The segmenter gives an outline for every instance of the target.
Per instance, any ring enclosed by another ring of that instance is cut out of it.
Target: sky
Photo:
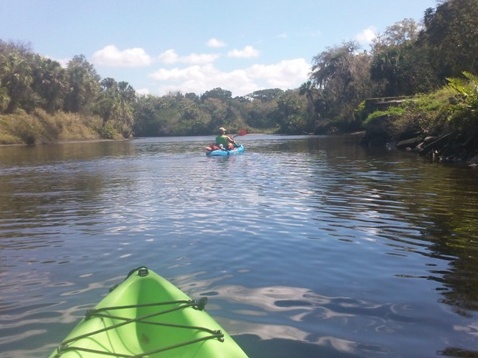
[[[33,52],[56,60],[64,65],[76,55],[84,55],[102,78],[112,77],[117,81],[127,81],[138,93],[161,96],[174,92],[201,94],[218,87],[232,92],[232,96],[244,96],[258,90],[276,88],[285,90],[297,88],[308,79],[313,61],[313,57],[346,41],[357,41],[363,50],[369,50],[372,39],[385,31],[387,27],[407,18],[421,21],[427,8],[436,8],[437,0],[198,0],[0,0],[0,40],[28,44]]]

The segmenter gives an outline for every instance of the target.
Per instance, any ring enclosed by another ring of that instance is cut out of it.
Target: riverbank
[[[84,141],[117,140],[125,138],[111,126],[105,125],[100,117],[96,116],[88,116],[72,113],[58,112],[54,114],[49,114],[42,110],[38,109],[31,113],[27,113],[22,110],[17,110],[14,114],[0,115],[0,145],[28,145],[53,144],[65,142]]]
[[[455,87],[447,86],[433,93],[404,98],[396,98],[374,99],[364,102],[363,106],[357,112],[363,119],[363,125],[366,131],[362,142],[366,147],[383,146],[394,147],[400,150],[415,152],[434,161],[472,166],[478,166],[478,94],[472,90],[474,82],[470,81],[469,85],[471,89],[467,90],[465,86],[458,91]]]
[[[398,150],[417,153],[421,156],[425,157],[432,161],[477,167],[478,165],[478,130],[470,132],[450,132],[439,135],[431,136],[425,133],[403,134],[400,140],[396,140],[380,136],[372,136],[365,134],[362,142],[365,146],[372,147],[381,146],[394,147]]]

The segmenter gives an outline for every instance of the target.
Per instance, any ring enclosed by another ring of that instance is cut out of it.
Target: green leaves
[[[437,75],[443,79],[446,77],[457,77],[464,71],[478,73],[478,2],[475,0],[450,0],[442,3],[437,7],[435,11],[428,10],[425,17],[425,22],[426,28],[422,33],[420,37],[420,41],[427,50],[427,55]]]
[[[460,129],[466,128],[471,125],[476,125],[478,122],[478,76],[465,71],[463,73],[463,78],[447,78],[448,83],[447,87],[452,90],[458,93],[458,96],[453,97],[450,101],[450,104],[448,108],[448,120],[455,126]]]
[[[314,57],[313,61],[312,72],[310,78],[317,91],[315,108],[323,120],[350,121],[353,116],[353,110],[363,99],[368,97],[373,94],[374,85],[370,82],[370,66],[371,56],[366,53],[359,52],[358,44],[354,42],[344,42],[342,46],[331,48]]]

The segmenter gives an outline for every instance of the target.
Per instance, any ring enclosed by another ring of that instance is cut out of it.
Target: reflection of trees
[[[51,145],[39,146],[34,148],[20,147],[4,147],[0,152],[0,163],[10,166],[18,166],[20,171],[24,167],[30,165],[39,165],[58,164],[58,162],[85,161],[93,160],[105,157],[120,157],[125,155],[134,154],[135,146],[128,142],[104,141],[106,142],[88,142],[70,143],[58,145]]]
[[[424,172],[421,179],[408,184],[413,186],[409,190],[421,194],[413,196],[408,204],[416,219],[416,226],[421,228],[423,238],[432,243],[429,249],[431,255],[450,261],[449,268],[446,272],[433,272],[430,278],[443,284],[443,302],[455,307],[458,314],[467,315],[466,310],[478,310],[478,220],[478,194],[476,190],[476,173],[463,169],[438,168],[431,165],[422,169],[426,170],[431,172]],[[425,219],[428,225],[422,224]]]
[[[385,160],[372,161],[371,156],[364,160],[355,160],[353,166],[356,172],[350,180],[352,185],[358,192],[350,195],[352,201],[354,197],[369,196],[371,201],[368,205],[381,214],[396,215],[402,211],[403,215],[399,220],[408,223],[411,230],[419,234],[395,232],[391,228],[390,233],[380,234],[386,238],[400,243],[426,255],[449,261],[449,268],[446,272],[430,270],[429,279],[442,283],[443,302],[456,308],[457,313],[467,315],[466,310],[478,310],[478,192],[476,191],[477,173],[465,168],[450,168],[431,164],[425,165],[402,153],[396,154],[408,160],[396,161],[395,157],[390,157],[390,164]],[[342,162],[330,159],[329,164],[335,167],[346,166],[345,162],[350,162],[347,156],[341,156]],[[415,247],[425,240],[426,250],[421,251]],[[337,190],[350,190],[341,182]],[[390,204],[402,207],[402,209],[387,209]],[[329,150],[326,158],[331,159]],[[361,202],[352,205],[365,205]],[[418,163],[416,168],[412,167]]]
[[[104,185],[101,174],[87,173],[77,173],[73,177],[69,171],[65,176],[60,173],[53,178],[50,172],[46,177],[42,173],[30,172],[24,175],[21,183],[13,183],[8,176],[0,176],[0,183],[2,190],[0,205],[1,221],[7,224],[2,229],[2,237],[18,238],[26,236],[21,232],[27,232],[30,237],[35,235],[30,231],[40,227],[55,226],[54,220],[66,220],[70,218],[76,221],[80,217],[91,214],[91,212],[83,213],[80,209],[84,204],[78,205],[78,211],[71,212],[72,203],[76,202],[81,203],[98,200],[98,195],[103,191]],[[64,202],[68,202],[67,207],[70,208],[68,212],[64,212]]]
[[[324,190],[327,194],[323,205],[337,205],[333,200],[334,193],[347,198],[347,211],[342,214],[346,220],[355,214],[352,220],[369,220],[373,226],[375,218],[366,217],[372,215],[395,218],[399,222],[407,223],[405,228],[384,227],[391,224],[386,219],[381,226],[379,236],[389,240],[390,245],[396,245],[433,258],[437,258],[449,262],[448,269],[444,271],[430,269],[428,279],[439,283],[444,303],[454,307],[457,313],[467,316],[467,310],[478,310],[478,195],[477,188],[478,172],[466,168],[438,166],[424,163],[409,154],[385,152],[382,148],[376,151],[363,149],[353,137],[315,137],[294,141],[277,141],[277,151],[283,151],[285,145],[291,153],[319,154],[321,159],[327,161],[329,182]],[[323,180],[323,171],[317,161],[310,160],[311,165],[318,165],[313,169],[318,180]],[[335,169],[335,174],[329,174]]]
[[[33,240],[29,243],[23,242],[18,238],[31,237],[34,241],[35,231],[38,227],[52,227],[51,233],[55,232],[54,227],[58,221],[66,220],[75,222],[100,210],[99,205],[87,205],[101,200],[105,190],[104,173],[96,159],[110,156],[123,156],[132,149],[129,143],[107,142],[100,143],[83,143],[53,146],[43,146],[34,148],[22,147],[2,148],[0,155],[0,162],[8,164],[10,172],[4,170],[0,176],[0,215],[2,219],[0,239],[17,238],[13,244],[33,249]],[[7,240],[2,240],[1,245],[8,245]]]

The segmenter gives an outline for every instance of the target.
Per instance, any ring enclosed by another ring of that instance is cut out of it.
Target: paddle
[[[238,136],[243,136],[247,134],[247,130],[248,129],[244,128],[242,129],[237,133],[239,134],[234,135],[233,138],[237,137]]]
[[[237,134],[232,137],[233,141],[237,136],[243,136],[247,134],[247,130],[248,129],[244,128],[240,130],[239,130],[238,134]],[[240,146],[236,144],[235,141],[233,143],[235,148],[239,147]]]

